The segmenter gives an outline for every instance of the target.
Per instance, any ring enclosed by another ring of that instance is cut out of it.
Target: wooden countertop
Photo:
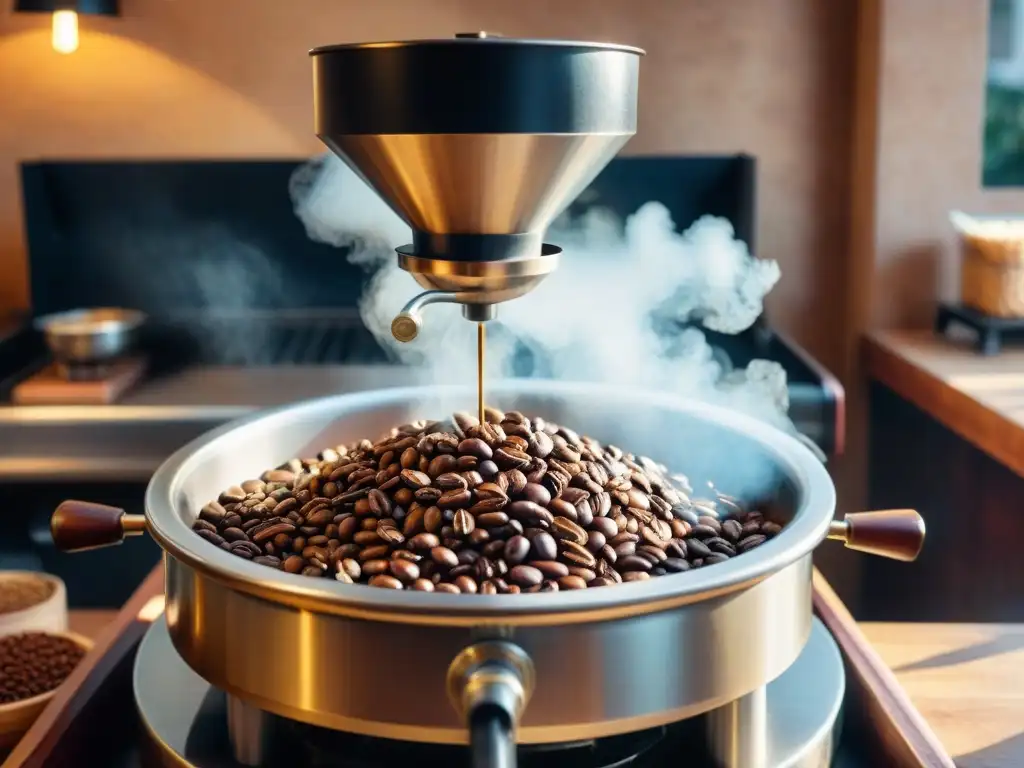
[[[859,627],[894,673],[916,707],[960,768],[1021,768],[1024,764],[1024,625],[861,623]],[[117,611],[71,611],[70,622],[72,630],[94,637],[117,615]]]
[[[1024,764],[1024,625],[966,624],[860,623],[860,627],[875,649],[894,672],[901,685],[959,768],[1021,768]]]
[[[930,415],[945,426],[1019,475],[1024,477],[1024,350],[1006,350],[996,356],[985,357],[977,353],[969,341],[950,341],[929,331],[886,331],[869,333],[863,345],[867,374]]]

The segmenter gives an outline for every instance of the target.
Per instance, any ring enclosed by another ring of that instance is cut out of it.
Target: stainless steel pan
[[[699,483],[710,479],[722,490],[750,499],[769,498],[789,523],[780,535],[755,550],[712,567],[635,583],[584,591],[494,596],[399,592],[292,575],[247,562],[209,544],[189,530],[199,508],[226,488],[296,456],[312,455],[324,447],[382,435],[392,426],[418,418],[441,416],[472,401],[471,391],[433,388],[388,389],[321,399],[290,406],[220,428],[183,448],[158,469],[147,491],[145,517],[80,502],[67,502],[54,514],[54,538],[65,550],[100,545],[146,529],[166,551],[167,622],[176,648],[189,665],[214,685],[262,709],[298,720],[373,736],[461,744],[470,738],[466,720],[476,711],[501,712],[522,743],[563,742],[637,730],[707,712],[764,686],[796,660],[811,631],[811,552],[826,537],[844,538],[853,546],[907,559],[915,557],[925,533],[919,516],[909,511],[867,513],[834,523],[835,489],[823,465],[798,441],[763,423],[720,409],[660,395],[585,384],[524,381],[497,385],[489,395],[494,405],[553,420],[664,463]]]

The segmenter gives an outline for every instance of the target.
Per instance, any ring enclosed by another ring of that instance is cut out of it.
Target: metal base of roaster
[[[694,763],[692,732],[696,723],[684,723],[651,733],[613,737],[586,748],[571,744],[555,756],[556,747],[522,755],[520,766],[559,764],[563,768],[660,768],[683,756],[674,744],[686,745],[687,764],[726,768],[827,768],[831,763],[837,741],[845,679],[841,654],[825,626],[815,619],[808,643],[796,662],[782,675],[766,687],[701,718],[700,729],[708,735],[704,758]],[[163,616],[154,623],[142,641],[134,665],[134,693],[145,736],[146,764],[180,768],[274,768],[295,763],[279,755],[283,743],[305,726],[261,712],[213,688],[188,667],[174,649]],[[430,750],[461,748],[388,742],[381,750],[389,755],[388,762],[372,755],[375,740],[352,736],[360,744],[360,755],[331,748],[325,760],[315,759],[315,768],[353,768],[394,762],[395,744],[401,745],[403,764],[433,765],[436,758]],[[289,746],[286,755],[297,756]]]

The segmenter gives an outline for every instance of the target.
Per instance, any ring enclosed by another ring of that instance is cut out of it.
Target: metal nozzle
[[[427,291],[410,300],[392,321],[391,330],[393,337],[400,342],[407,343],[415,339],[423,325],[422,308],[429,304],[440,303],[461,303],[463,316],[474,322],[486,322],[493,319],[496,313],[494,305],[469,301],[469,294],[461,292],[439,291]]]

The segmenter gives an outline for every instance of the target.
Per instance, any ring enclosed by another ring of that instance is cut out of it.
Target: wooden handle
[[[843,521],[833,521],[828,538],[843,541],[847,548],[892,559],[908,562],[916,560],[922,548],[926,533],[924,519],[915,511],[907,508],[847,514]]]
[[[63,552],[78,552],[121,543],[126,536],[141,534],[145,529],[145,518],[141,515],[129,515],[123,509],[85,501],[67,500],[58,505],[51,518],[51,534],[56,547]]]

